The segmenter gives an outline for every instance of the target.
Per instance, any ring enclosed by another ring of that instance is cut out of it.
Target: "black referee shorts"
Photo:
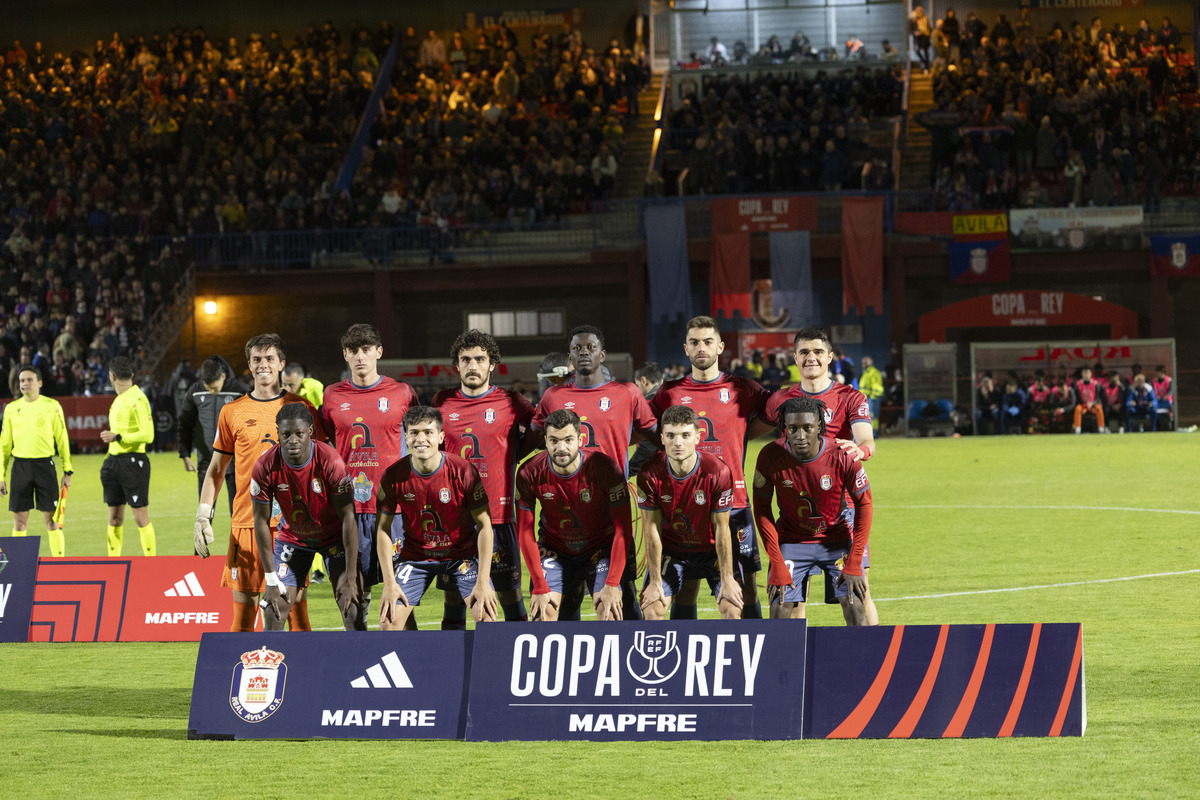
[[[16,513],[27,512],[34,508],[43,512],[53,512],[58,496],[58,486],[55,466],[51,457],[31,459],[16,457],[13,463],[9,496],[9,510]]]
[[[104,501],[107,506],[113,507],[127,505],[133,508],[140,508],[148,506],[148,493],[150,478],[150,461],[148,455],[143,453],[129,453],[131,454],[109,455],[103,463],[100,474]]]

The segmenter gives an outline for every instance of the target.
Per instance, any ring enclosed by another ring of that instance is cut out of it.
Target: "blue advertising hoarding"
[[[24,642],[28,639],[39,558],[40,536],[0,537],[0,642]]]
[[[476,741],[531,740],[715,740],[800,738],[804,697],[805,621],[739,621],[688,622],[560,623],[549,625],[481,625],[475,632],[476,666],[471,679],[466,739]]]
[[[188,738],[246,739],[250,738],[459,739],[464,737],[467,688],[470,676],[472,632],[437,632],[416,633],[263,633],[206,633],[201,637],[189,717]]]

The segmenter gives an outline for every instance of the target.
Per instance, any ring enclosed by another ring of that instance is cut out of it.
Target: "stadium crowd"
[[[931,131],[931,178],[938,208],[955,211],[1025,207],[1144,204],[1148,210],[1158,210],[1163,193],[1195,193],[1200,184],[1200,150],[1194,133],[1200,129],[1200,107],[1193,53],[1182,52],[1179,29],[1165,16],[1157,30],[1144,18],[1135,32],[1095,16],[1090,25],[1052,23],[1048,31],[1038,31],[1030,8],[1022,8],[1014,23],[1001,13],[990,26],[970,12],[961,24],[951,8],[931,26],[921,6],[915,6],[912,24],[916,52],[932,75],[935,106],[915,118]]]
[[[844,189],[886,190],[893,187],[890,159],[870,145],[871,120],[900,113],[904,74],[902,68],[876,69],[860,66],[853,69],[784,75],[704,75],[704,83],[686,91],[681,106],[670,118],[669,145],[687,155],[687,192],[716,194],[752,191],[838,191]]]

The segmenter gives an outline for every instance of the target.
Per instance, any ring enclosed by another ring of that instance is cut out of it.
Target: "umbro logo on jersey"
[[[277,489],[280,491],[288,491],[290,486],[286,483],[277,484]]]
[[[343,403],[339,406],[341,411],[346,411],[350,410],[352,404],[348,403]]]
[[[456,421],[460,419],[461,415],[457,412],[452,412],[449,416],[450,421]]]
[[[682,404],[687,405],[691,403],[693,399],[691,396],[686,395],[679,399]]]
[[[351,688],[372,688],[379,689],[402,688],[414,688],[412,683],[396,652],[393,651],[382,657],[381,661],[373,665],[366,670],[365,674],[351,681]]]
[[[180,580],[175,583],[173,587],[165,591],[164,595],[168,597],[204,597],[205,593],[194,572],[189,572]]]

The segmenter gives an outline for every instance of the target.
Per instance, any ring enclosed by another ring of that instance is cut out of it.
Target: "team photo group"
[[[252,386],[208,405],[216,429],[201,477],[193,543],[198,556],[216,555],[213,512],[223,486],[233,499],[223,584],[233,591],[235,631],[253,631],[260,615],[266,630],[310,630],[306,594],[311,570],[329,578],[345,629],[416,630],[415,609],[431,589],[443,590],[442,629],[464,629],[467,621],[508,621],[697,619],[701,590],[711,592],[721,619],[762,618],[757,576],[765,549],[770,618],[803,618],[811,584],[818,602],[840,604],[847,625],[879,624],[867,581],[872,495],[864,465],[875,449],[868,399],[830,374],[833,348],[826,331],[811,326],[796,333],[793,351],[801,382],[771,394],[752,379],[728,374],[718,367],[724,345],[712,317],[690,319],[683,340],[691,373],[663,383],[660,370],[638,370],[636,384],[616,381],[605,366],[605,334],[596,326],[580,325],[568,333],[566,365],[538,375],[549,382],[536,405],[523,394],[494,383],[502,355],[492,335],[473,329],[455,338],[449,353],[460,382],[423,405],[412,387],[379,373],[383,340],[372,325],[352,324],[340,340],[350,378],[313,392],[309,381],[289,380],[285,342],[276,334],[255,335],[244,347]],[[217,356],[200,371],[209,396],[219,397],[224,376]],[[761,437],[764,444],[747,472],[747,442]]]

